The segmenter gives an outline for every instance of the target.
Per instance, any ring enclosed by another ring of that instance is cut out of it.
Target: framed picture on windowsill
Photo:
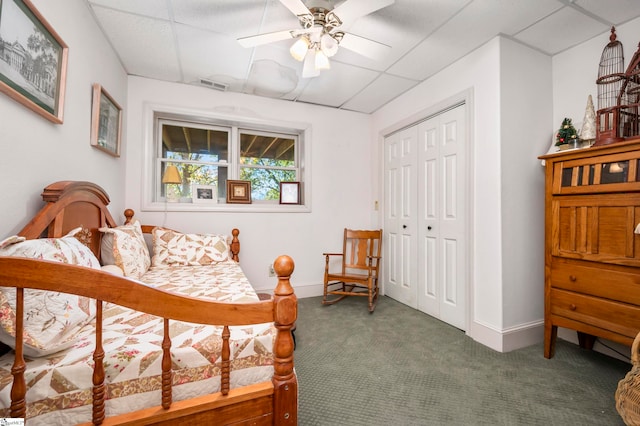
[[[280,182],[280,204],[300,204],[300,182]]]
[[[204,185],[194,184],[192,188],[192,199],[193,203],[203,203],[214,204],[218,202],[217,185]]]
[[[90,141],[91,145],[107,153],[116,157],[120,157],[122,109],[100,84],[94,84],[93,89],[92,110],[91,137]]]
[[[227,180],[227,186],[226,203],[240,203],[251,204],[251,181],[235,180]]]
[[[29,0],[14,0],[12,1],[0,1],[0,90],[18,102],[52,122],[58,124],[63,124],[63,109],[67,69],[68,47]]]

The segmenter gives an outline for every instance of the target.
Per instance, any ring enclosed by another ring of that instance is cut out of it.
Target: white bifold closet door
[[[385,200],[383,278],[385,294],[399,301],[464,330],[466,326],[466,287],[468,265],[467,244],[467,222],[468,218],[465,105],[462,104],[436,114],[421,122],[388,136],[385,140]]]

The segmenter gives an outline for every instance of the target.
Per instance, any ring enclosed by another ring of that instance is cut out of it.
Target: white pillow
[[[137,221],[132,224],[111,228],[100,228],[99,230],[104,233],[101,244],[101,257],[103,265],[116,265],[123,271],[125,276],[138,279],[149,269],[151,262],[149,253],[140,224]]]
[[[93,320],[95,316],[95,304],[90,298],[50,291],[25,289],[24,302],[24,355],[31,357],[36,357],[48,355],[70,347],[81,328]],[[11,256],[53,261],[100,269],[100,263],[91,250],[71,235],[59,238],[26,240],[22,237],[12,236],[0,242],[0,256]],[[15,349],[16,288],[12,287],[0,287],[0,341]]]
[[[231,259],[230,250],[230,237],[224,235],[208,234],[186,234],[166,229],[158,228],[154,228],[152,232],[153,240],[153,255],[152,262],[153,266],[176,265],[186,265],[190,266],[207,265],[215,263],[227,261]]]

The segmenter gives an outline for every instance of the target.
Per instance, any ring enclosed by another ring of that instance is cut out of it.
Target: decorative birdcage
[[[640,137],[640,42],[638,48],[634,54],[625,73],[625,77],[621,88],[620,97],[621,101],[620,122],[620,136],[627,138],[633,138]]]
[[[599,65],[598,76],[596,82],[598,89],[597,133],[595,145],[602,145],[612,143],[623,139],[618,135],[619,120],[619,110],[618,108],[621,104],[620,94],[624,79],[624,56],[622,43],[618,41],[615,31],[615,27],[611,27],[610,41],[605,47],[602,53]]]

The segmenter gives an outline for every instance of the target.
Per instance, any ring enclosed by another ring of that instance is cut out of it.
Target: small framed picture
[[[192,188],[192,197],[193,203],[207,203],[212,204],[218,202],[218,198],[217,185],[204,185],[194,184]]]
[[[91,145],[114,156],[119,157],[120,153],[122,110],[118,104],[106,91],[100,84],[93,84],[93,90],[92,111],[91,134]]]
[[[251,181],[235,180],[227,180],[227,190],[226,199],[227,203],[251,203]]]
[[[280,182],[280,204],[300,204],[300,182]]]

